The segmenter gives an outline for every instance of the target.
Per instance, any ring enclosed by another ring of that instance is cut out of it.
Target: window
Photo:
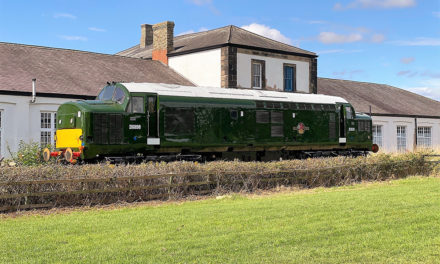
[[[353,117],[353,115],[351,107],[347,106],[345,107],[346,109],[346,118],[348,119],[352,119]]]
[[[150,96],[148,98],[148,112],[151,113],[155,113],[156,111],[156,97]]]
[[[431,147],[431,127],[417,127],[417,145],[423,147]]]
[[[233,120],[237,120],[238,118],[238,111],[236,110],[230,110],[230,118]]]
[[[397,126],[397,150],[400,151],[406,151],[406,126]]]
[[[284,68],[284,91],[288,92],[292,92],[296,91],[296,69],[295,65],[286,65],[285,63]]]
[[[115,86],[106,86],[100,93],[97,98],[97,100],[112,100],[114,91],[115,90]]]
[[[120,103],[118,104],[122,104],[123,103],[125,98],[125,94],[123,90],[121,88],[117,87],[114,94],[114,101]]]
[[[144,113],[144,97],[142,96],[132,96],[129,105],[129,111],[131,111],[133,113]]]
[[[373,125],[372,129],[373,135],[373,144],[376,144],[380,147],[384,146],[383,145],[382,128],[384,127],[381,125]]]
[[[56,113],[54,112],[41,112],[40,115],[40,143],[41,147],[45,147],[49,145],[55,146],[55,142],[56,120]]]
[[[264,85],[265,79],[265,62],[261,60],[251,60],[251,84],[252,88],[257,89],[261,89],[265,88],[265,83]]]

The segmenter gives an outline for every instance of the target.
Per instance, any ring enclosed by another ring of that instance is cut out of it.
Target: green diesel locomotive
[[[103,88],[95,100],[84,100],[62,104],[59,108],[57,114],[56,149],[52,152],[47,149],[42,153],[46,161],[51,157],[61,157],[70,162],[106,159],[116,161],[133,160],[178,160],[182,159],[197,160],[231,159],[250,160],[268,160],[297,158],[328,155],[364,155],[371,151],[378,151],[377,146],[372,144],[372,121],[368,115],[355,112],[352,106],[342,98],[333,96],[256,90],[197,87],[192,87],[152,83],[112,83]]]

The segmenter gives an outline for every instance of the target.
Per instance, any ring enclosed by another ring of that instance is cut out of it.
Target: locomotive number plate
[[[129,126],[129,130],[140,130],[141,129],[141,125],[137,124],[130,124]]]

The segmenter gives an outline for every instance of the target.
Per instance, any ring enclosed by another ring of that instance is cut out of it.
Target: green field
[[[306,263],[314,262],[325,263],[369,262],[378,263],[440,263],[440,178],[432,177],[427,178],[413,177],[407,179],[342,187],[279,193],[260,196],[243,196],[235,195],[222,199],[211,199],[178,203],[167,203],[157,206],[146,205],[115,209],[97,209],[41,215],[32,214],[13,218],[8,216],[0,219],[0,263],[88,262],[139,263]]]

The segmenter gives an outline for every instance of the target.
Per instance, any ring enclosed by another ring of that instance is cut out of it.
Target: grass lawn
[[[395,263],[440,263],[440,178],[412,178],[387,182],[293,192],[258,196],[234,196],[223,199],[211,199],[180,203],[168,203],[158,206],[138,206],[110,210],[96,209],[46,215],[27,215],[14,218],[8,217],[0,218],[0,263],[90,262],[137,263],[213,263],[339,263],[356,262]]]

